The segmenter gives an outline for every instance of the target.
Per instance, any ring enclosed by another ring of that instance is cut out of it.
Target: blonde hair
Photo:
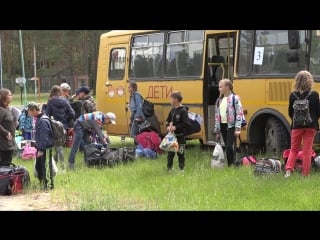
[[[233,94],[233,82],[229,79],[225,79],[227,78],[220,80],[219,83],[221,82],[222,83],[229,88],[229,89]],[[220,97],[223,97],[223,95],[220,95]]]
[[[308,71],[304,70],[300,71],[299,71],[295,77],[295,83],[294,90],[300,92],[310,91],[312,89],[314,81],[313,78],[312,74]]]

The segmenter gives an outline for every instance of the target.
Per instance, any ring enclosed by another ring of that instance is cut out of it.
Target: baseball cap
[[[33,109],[37,110],[40,110],[40,104],[39,104],[35,102],[29,102],[27,106],[27,109],[30,110],[35,110]]]
[[[67,90],[69,90],[70,92],[71,88],[70,85],[66,83],[62,83],[60,86],[60,88]]]
[[[82,92],[86,94],[89,94],[90,90],[87,86],[83,86],[79,88],[76,92],[77,95]]]
[[[111,119],[110,120],[112,124],[116,124],[116,120],[115,122],[116,118],[116,116],[113,112],[109,112],[105,114],[105,118]]]

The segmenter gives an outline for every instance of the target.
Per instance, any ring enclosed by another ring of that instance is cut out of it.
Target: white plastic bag
[[[211,166],[212,168],[223,167],[224,165],[224,153],[222,147],[219,143],[216,143],[212,156],[211,162]]]
[[[179,148],[179,146],[177,140],[177,139],[174,133],[170,132],[163,138],[163,139],[160,144],[159,148],[165,151],[174,152],[178,152]]]

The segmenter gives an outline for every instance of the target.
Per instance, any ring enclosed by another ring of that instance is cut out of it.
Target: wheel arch
[[[289,136],[290,136],[290,125],[286,118],[285,118],[283,114],[276,110],[270,108],[266,108],[258,111],[252,116],[248,124],[248,143],[251,144],[257,144],[262,145],[264,140],[264,137],[260,135],[264,135],[264,128],[268,119],[268,118],[273,117],[279,120],[285,128]],[[262,125],[263,127],[260,126]]]

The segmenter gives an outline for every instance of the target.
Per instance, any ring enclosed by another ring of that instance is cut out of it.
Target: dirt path
[[[54,203],[51,198],[50,193],[44,193],[46,192],[43,193],[21,194],[9,196],[0,196],[0,211],[64,211],[68,210],[66,206],[62,206],[64,204]]]

